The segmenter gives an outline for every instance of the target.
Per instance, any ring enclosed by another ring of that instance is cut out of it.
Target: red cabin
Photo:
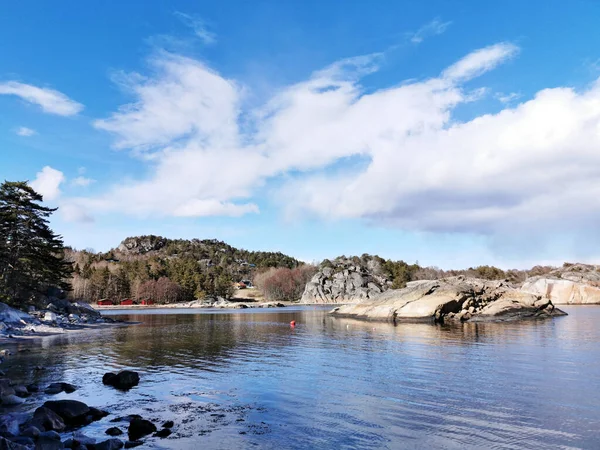
[[[134,303],[133,299],[125,299],[120,302],[120,305],[126,306],[130,305],[134,305]]]
[[[114,303],[110,300],[106,299],[102,299],[97,302],[98,306],[112,306],[113,304]]]
[[[149,299],[145,299],[141,301],[141,304],[144,305],[153,305],[156,303],[153,300]]]

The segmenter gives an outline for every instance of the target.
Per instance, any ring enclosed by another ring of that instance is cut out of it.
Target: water
[[[326,309],[313,307],[275,310],[209,311],[155,310],[146,314],[133,311],[121,317],[141,324],[122,328],[49,337],[18,345],[32,351],[18,353],[3,365],[11,376],[30,382],[66,381],[81,387],[74,394],[61,394],[52,398],[73,398],[110,411],[112,415],[84,429],[87,434],[102,438],[111,418],[135,412],[156,422],[175,420],[174,434],[168,439],[149,438],[146,447],[183,449],[204,448],[314,449],[319,448],[600,448],[600,306],[564,307],[570,316],[553,320],[507,324],[465,324],[461,326],[440,326],[425,324],[380,324],[328,317]],[[103,373],[131,367],[141,373],[141,385],[125,394],[101,384]],[[35,408],[44,400],[36,397],[21,408]],[[33,371],[36,364],[48,367],[47,371]],[[296,320],[298,326],[290,328],[289,321]]]

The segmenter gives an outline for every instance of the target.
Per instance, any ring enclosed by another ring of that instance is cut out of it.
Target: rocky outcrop
[[[338,259],[333,262],[331,266],[322,267],[307,284],[300,302],[312,304],[331,303],[355,303],[373,298],[388,289],[392,283],[380,274],[380,269],[377,262],[373,259],[364,264],[351,259]]]
[[[30,307],[29,314],[0,302],[0,336],[18,336],[44,333],[49,334],[60,333],[70,329],[80,329],[89,324],[114,323],[114,319],[101,317],[100,313],[84,302],[71,302],[67,300],[51,298],[45,309],[40,310]]]
[[[163,237],[150,235],[150,236],[133,237],[127,238],[121,242],[117,249],[119,252],[127,254],[144,254],[153,251],[159,250],[166,246],[168,240]]]
[[[543,298],[551,300],[553,304],[600,304],[600,266],[581,264],[566,264],[561,268],[553,271],[545,275],[530,278],[525,281],[521,288],[522,291],[540,296]]]
[[[434,321],[438,322],[457,321],[463,322],[492,321],[501,321],[559,316],[566,314],[555,308],[550,300],[518,290],[503,282],[483,280],[459,276],[438,280],[429,280],[410,282],[405,289],[389,290],[372,299],[366,300],[357,304],[340,306],[332,311],[333,315],[372,320],[379,320],[395,322],[403,321]]]

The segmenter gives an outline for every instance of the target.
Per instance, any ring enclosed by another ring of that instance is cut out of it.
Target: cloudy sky
[[[491,263],[506,268],[576,260],[600,262],[600,33],[600,3],[592,1],[422,1],[259,1],[81,2],[72,0],[57,3],[5,2],[0,10],[0,111],[0,179],[27,180],[51,205],[60,207],[51,222],[70,246],[107,250],[129,235],[156,234],[174,238],[217,238],[247,249],[279,250],[308,261],[345,254],[377,253],[385,257],[447,268]]]

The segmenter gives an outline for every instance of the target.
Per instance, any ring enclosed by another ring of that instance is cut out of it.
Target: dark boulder
[[[156,437],[165,438],[172,434],[172,430],[168,428],[163,428],[155,433],[154,436]]]
[[[73,433],[72,437],[64,441],[65,448],[70,448],[74,450],[85,450],[93,448],[96,442],[94,438],[89,437],[79,432],[75,432],[77,433]]]
[[[25,436],[18,436],[10,439],[14,443],[20,444],[25,446],[32,449],[35,444],[35,442],[32,438]]]
[[[130,414],[132,415],[118,417],[111,420],[110,422],[114,423],[119,422],[125,422],[129,423],[134,419],[141,419],[143,418],[139,415],[135,414]]]
[[[172,428],[174,426],[174,422],[172,421],[167,421],[162,424],[163,429],[164,428]]]
[[[116,374],[112,373],[107,373],[104,375],[102,380],[104,384],[109,385],[121,390],[127,390],[133,387],[138,385],[140,378],[138,373],[133,371],[125,370]]]
[[[27,427],[21,432],[22,437],[23,436],[30,437],[34,439],[38,437],[40,434],[40,430],[35,426],[31,425]]]
[[[31,394],[30,393],[26,387],[21,385],[15,385],[17,386],[13,386],[13,390],[14,390],[16,395],[20,397],[27,397]]]
[[[5,437],[0,437],[0,450],[29,450],[29,447],[16,443],[4,438]]]
[[[1,379],[0,380],[0,397],[8,396],[11,395],[15,395],[15,391],[11,385],[12,384],[10,380],[11,379],[3,378]]]
[[[50,409],[43,406],[36,409],[34,413],[32,424],[35,427],[43,431],[47,431],[51,430],[56,431],[63,431],[66,427],[64,420],[57,413]]]
[[[124,445],[124,448],[129,449],[127,448],[132,448],[137,447],[143,444],[143,441],[136,440],[138,441],[126,441]]]
[[[116,427],[112,427],[108,429],[107,429],[105,433],[108,435],[113,436],[118,436],[123,434],[123,432],[120,428]]]
[[[94,445],[94,450],[117,450],[123,448],[124,444],[121,440],[114,438],[112,438],[107,440],[100,443]]]
[[[147,420],[143,419],[136,419],[131,420],[128,431],[129,441],[135,441],[145,436],[157,431],[156,426],[151,422]]]
[[[53,411],[61,417],[67,425],[75,425],[85,421],[86,416],[90,414],[90,408],[83,402],[72,400],[60,400],[56,401],[46,401],[43,406]]]
[[[47,431],[49,432],[40,433],[36,441],[35,450],[60,450],[64,449],[64,444],[61,442],[60,435],[54,431]]]
[[[76,390],[75,386],[72,385],[68,383],[62,382],[56,382],[51,384],[46,388],[45,393],[48,394],[57,394],[62,392],[71,393],[75,391]]]
[[[104,411],[94,407],[90,407],[89,410],[87,417],[89,417],[91,421],[97,421],[109,415],[108,411]]]

